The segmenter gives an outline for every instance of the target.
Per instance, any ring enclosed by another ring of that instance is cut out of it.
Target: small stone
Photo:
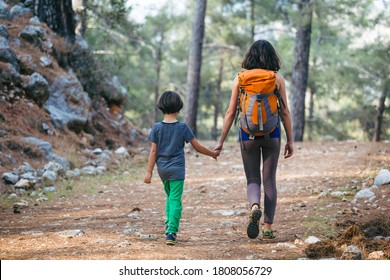
[[[157,239],[157,236],[153,234],[139,234],[139,237],[142,239],[149,239],[153,240]]]
[[[9,172],[5,172],[4,174],[3,172],[3,177],[2,177],[5,183],[8,184],[16,184],[18,182],[19,178],[20,177],[16,174]]]
[[[355,198],[369,198],[373,196],[375,196],[375,192],[374,194],[370,189],[362,189],[364,190],[360,190],[355,196]]]
[[[20,209],[26,208],[30,205],[29,204],[27,201],[23,200],[22,201],[14,203],[13,206],[13,212],[16,213],[21,213]]]
[[[231,216],[240,215],[244,215],[248,212],[245,210],[216,210],[211,213],[214,215]]]
[[[313,244],[319,242],[320,240],[320,239],[314,236],[309,236],[305,241],[305,243]]]
[[[348,214],[352,214],[353,212],[350,208],[346,208],[342,210],[342,214],[345,214],[343,215]]]
[[[44,191],[49,192],[56,192],[57,190],[58,189],[54,186],[45,186],[44,189]]]
[[[43,196],[38,198],[37,197],[36,202],[40,203],[48,200],[48,198]]]
[[[40,59],[40,62],[41,66],[46,67],[50,67],[52,64],[52,62],[50,58],[42,56]]]
[[[382,251],[374,251],[369,254],[367,259],[370,260],[382,260],[386,259],[384,257],[384,252]]]
[[[100,148],[97,148],[92,151],[93,154],[98,154],[96,155],[101,154],[103,153],[103,150]]]
[[[128,157],[129,155],[128,151],[123,147],[121,147],[115,150],[115,154],[122,155]]]
[[[35,230],[30,230],[32,231],[27,231],[21,232],[21,234],[26,235],[32,235],[36,236],[43,235],[43,231]]]
[[[25,190],[30,188],[33,187],[34,183],[31,181],[27,179],[20,179],[14,186],[15,189],[25,189]]]
[[[390,171],[387,169],[381,169],[377,177],[375,177],[374,182],[375,185],[379,186],[384,185],[390,183]]]
[[[126,241],[121,242],[116,245],[117,248],[122,248],[127,246],[131,244],[130,243],[128,240],[124,240]]]
[[[98,173],[97,169],[93,166],[89,165],[90,166],[86,166],[82,168],[81,173],[87,175],[94,175],[98,174]]]
[[[7,197],[10,199],[14,199],[18,197],[17,194],[13,193],[12,193]]]
[[[287,243],[279,243],[275,246],[280,247],[282,247],[290,249],[294,249],[298,247],[297,246],[293,244]]]
[[[341,257],[342,260],[361,260],[362,258],[362,254],[361,250],[357,247],[353,245],[349,245],[344,251]]]
[[[353,213],[358,213],[359,211],[360,210],[356,207],[352,207],[351,209]]]
[[[77,229],[75,230],[69,230],[63,231],[58,233],[59,236],[69,238],[80,237],[85,235],[84,231],[80,230],[81,229]]]
[[[344,192],[338,191],[334,191],[336,192],[332,192],[331,195],[333,197],[343,197],[345,195]]]

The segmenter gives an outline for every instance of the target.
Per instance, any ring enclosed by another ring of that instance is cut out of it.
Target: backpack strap
[[[245,90],[241,87],[240,86],[240,90],[238,94],[237,100],[236,113],[234,121],[234,124],[236,127],[239,119],[241,105],[240,102],[240,98],[242,94],[245,94]]]
[[[274,94],[278,97],[279,103],[281,103],[285,109],[286,107],[286,106],[282,98],[277,86],[276,86],[273,92],[274,92]]]
[[[286,104],[284,102],[283,98],[282,98],[277,86],[276,86],[274,90],[274,92],[278,99],[278,113],[279,117],[283,124],[284,125],[285,123],[283,118],[282,109],[281,111],[281,106],[282,104],[283,108],[286,108]]]

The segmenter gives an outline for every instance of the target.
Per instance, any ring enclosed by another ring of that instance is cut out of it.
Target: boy
[[[220,151],[213,151],[207,148],[198,142],[188,125],[177,120],[178,115],[183,106],[183,102],[178,94],[172,91],[166,91],[160,98],[157,105],[158,109],[162,111],[164,118],[162,122],[156,123],[153,126],[148,139],[152,142],[149,157],[147,171],[144,179],[144,183],[150,184],[155,162],[157,166],[158,173],[163,183],[166,196],[166,218],[165,222],[166,230],[166,245],[175,245],[182,211],[182,197],[185,175],[185,165],[184,144],[190,142],[196,151],[214,158],[219,157]]]

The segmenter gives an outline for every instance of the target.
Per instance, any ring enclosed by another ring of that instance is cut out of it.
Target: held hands
[[[221,151],[219,150],[212,150],[212,157],[216,160],[218,159],[216,158],[220,155]]]
[[[220,154],[222,150],[223,146],[223,144],[219,143],[218,143],[216,147],[213,149],[213,153],[216,155],[212,157],[215,159],[217,159],[217,158]]]
[[[221,152],[223,148],[223,144],[222,143],[218,143],[213,150],[213,151],[217,151]]]
[[[292,156],[293,154],[293,149],[294,151],[293,144],[291,143],[286,143],[284,151],[284,158],[288,158]]]

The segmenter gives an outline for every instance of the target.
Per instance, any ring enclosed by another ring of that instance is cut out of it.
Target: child
[[[184,144],[190,142],[197,152],[216,158],[220,155],[220,151],[213,151],[207,148],[198,142],[188,125],[177,120],[178,115],[183,106],[183,102],[178,94],[172,91],[166,91],[160,98],[157,105],[164,115],[163,121],[153,125],[149,138],[151,142],[151,147],[146,175],[144,178],[144,183],[150,184],[155,162],[157,166],[158,173],[163,183],[166,195],[166,218],[165,222],[166,230],[166,245],[176,245],[176,235],[179,229],[179,225],[182,211],[182,202],[181,202],[184,184],[185,174],[185,165]]]

